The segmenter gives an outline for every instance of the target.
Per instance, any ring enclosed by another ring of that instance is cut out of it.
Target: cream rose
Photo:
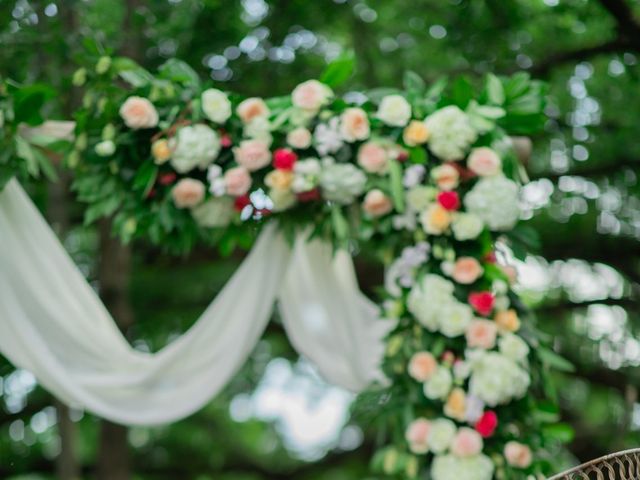
[[[494,322],[490,320],[476,319],[471,322],[465,334],[468,347],[473,348],[491,349],[495,346],[497,334],[497,326]]]
[[[379,106],[376,116],[386,124],[390,126],[401,127],[405,126],[411,117],[411,106],[403,96],[396,94],[384,96]]]
[[[466,395],[465,391],[461,388],[454,388],[449,395],[446,403],[444,407],[444,413],[449,417],[462,422],[465,418],[466,410]]]
[[[293,105],[304,110],[312,112],[316,112],[329,101],[333,95],[333,91],[326,85],[316,80],[309,80],[298,85],[292,92],[292,101]]]
[[[420,216],[421,223],[425,232],[432,235],[441,235],[447,230],[452,220],[451,213],[440,205],[438,204],[433,204]]]
[[[403,131],[403,140],[406,145],[411,146],[415,146],[423,144],[427,142],[429,138],[429,132],[426,125],[423,121],[413,120],[409,124]]]
[[[405,438],[409,446],[410,451],[415,454],[423,454],[427,453],[429,449],[428,444],[428,438],[431,424],[426,418],[417,418],[409,425],[405,433]]]
[[[268,173],[265,178],[265,184],[269,187],[275,190],[282,191],[288,191],[291,189],[292,183],[294,179],[294,174],[292,171],[284,170],[274,170]]]
[[[408,373],[413,379],[419,382],[424,382],[430,379],[436,371],[438,367],[437,361],[431,353],[425,351],[416,353],[412,356],[408,365]]]
[[[451,276],[457,283],[466,285],[474,283],[483,273],[483,269],[479,262],[474,257],[460,257],[455,262]]]
[[[160,139],[153,142],[151,148],[151,152],[155,162],[158,165],[166,163],[170,158],[172,153],[169,144],[168,140],[164,139]]]
[[[238,116],[245,125],[257,118],[268,118],[270,114],[270,110],[262,98],[252,97],[244,100],[237,106],[236,111]]]
[[[493,149],[486,147],[472,149],[467,161],[467,167],[479,176],[492,176],[501,172],[501,167],[502,163],[500,157]]]
[[[516,311],[512,309],[500,311],[495,315],[495,322],[499,329],[508,332],[516,332],[520,327],[520,321]]]
[[[389,213],[393,207],[392,203],[388,196],[378,189],[373,189],[367,193],[364,199],[363,208],[366,213],[373,217],[379,217]]]
[[[201,103],[202,109],[206,117],[213,122],[221,124],[225,122],[231,116],[232,110],[231,102],[229,100],[227,94],[220,90],[211,88],[204,91],[201,96]]]
[[[524,469],[529,467],[531,465],[533,458],[531,450],[528,446],[515,441],[510,441],[505,445],[504,454],[508,464],[515,467]]]
[[[159,120],[159,116],[157,111],[153,104],[148,99],[137,96],[131,96],[124,102],[119,111],[120,115],[128,127],[132,129],[140,129],[153,128],[157,126]]]
[[[252,180],[248,170],[244,167],[240,166],[227,170],[224,175],[224,180],[226,193],[232,196],[242,196],[248,192],[252,184]]]
[[[370,127],[369,120],[365,111],[360,108],[353,107],[345,109],[340,118],[340,132],[343,139],[348,142],[354,142],[360,140],[364,140],[368,138],[370,134]]]
[[[482,438],[478,432],[468,427],[462,427],[457,432],[451,444],[451,453],[458,457],[469,457],[477,455],[482,452],[483,442]]]
[[[358,163],[363,169],[369,173],[375,173],[380,174],[384,173],[388,170],[389,160],[389,155],[387,149],[378,142],[366,142],[358,149],[357,159]]]
[[[233,152],[236,162],[250,171],[258,170],[268,165],[271,161],[271,153],[268,144],[264,141],[255,139],[242,141],[239,146],[234,148]]]
[[[188,178],[180,180],[171,191],[172,197],[177,208],[191,208],[200,204],[204,198],[205,192],[205,185],[199,180]]]
[[[459,184],[460,175],[458,170],[450,164],[444,164],[434,168],[431,172],[431,176],[440,190],[449,191],[455,189]]]
[[[310,147],[312,140],[312,134],[307,128],[303,127],[299,127],[287,133],[287,144],[296,149],[306,149]]]

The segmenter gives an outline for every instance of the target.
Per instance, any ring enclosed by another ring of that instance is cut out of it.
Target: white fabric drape
[[[171,422],[193,413],[219,392],[247,358],[266,327],[274,301],[278,298],[284,324],[294,346],[316,364],[328,381],[354,391],[359,391],[372,381],[381,379],[378,365],[383,351],[383,338],[390,326],[378,318],[377,307],[359,291],[350,257],[344,251],[333,255],[330,247],[318,241],[308,242],[300,238],[292,250],[273,225],[266,227],[244,262],[191,329],[157,353],[151,354],[133,349],[119,331],[103,304],[81,274],[22,188],[13,179],[0,194],[0,352],[17,366],[32,371],[44,387],[69,404],[85,408],[112,421],[133,425],[147,425]]]

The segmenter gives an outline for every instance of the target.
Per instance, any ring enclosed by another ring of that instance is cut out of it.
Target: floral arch
[[[143,239],[174,253],[187,253],[199,241],[228,253],[237,246],[249,247],[259,232],[272,223],[293,244],[295,237],[317,238],[339,251],[364,242],[373,246],[387,270],[379,304],[380,317],[391,321],[381,361],[383,376],[361,398],[374,411],[382,442],[371,464],[377,471],[398,478],[462,479],[529,478],[550,473],[545,450],[563,436],[546,376],[550,368],[565,368],[567,364],[544,345],[544,338],[512,288],[516,274],[508,263],[513,253],[520,255],[527,246],[527,230],[519,227],[518,188],[527,179],[514,146],[513,136],[534,134],[544,126],[544,86],[521,73],[504,79],[489,74],[479,89],[464,78],[427,85],[416,73],[405,74],[404,89],[379,89],[340,96],[333,91],[351,74],[348,61],[332,63],[320,79],[302,82],[289,95],[267,99],[243,97],[206,86],[185,63],[171,60],[152,75],[127,58],[99,58],[91,68],[78,69],[73,82],[85,89],[83,105],[76,113],[75,139],[65,158],[79,199],[87,204],[86,221],[112,216],[115,232],[125,241]],[[41,135],[24,136],[19,123],[39,124],[43,119],[24,116],[21,107],[29,95],[47,98],[45,93],[6,84],[2,99],[4,133],[11,146],[0,159],[1,185],[14,176],[21,178],[51,172],[41,148],[52,148],[54,140]]]

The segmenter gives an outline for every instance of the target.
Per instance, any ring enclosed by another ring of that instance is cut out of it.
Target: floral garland
[[[334,242],[338,248],[355,241],[370,243],[387,263],[383,315],[398,322],[388,339],[384,368],[390,383],[375,390],[375,408],[385,442],[372,461],[377,470],[397,478],[419,478],[481,480],[539,477],[550,469],[545,449],[566,436],[567,429],[557,422],[555,406],[541,398],[553,394],[544,374],[551,367],[567,366],[544,345],[511,287],[516,273],[496,255],[496,244],[501,238],[516,242],[524,237],[518,228],[521,169],[509,135],[534,133],[543,126],[544,87],[523,74],[501,79],[490,74],[478,94],[468,80],[440,81],[428,88],[416,74],[405,75],[405,90],[382,89],[339,96],[333,92],[338,80],[349,76],[343,61],[332,65],[321,79],[302,82],[287,96],[268,99],[242,97],[202,85],[196,74],[186,65],[172,59],[154,76],[127,59],[102,57],[92,69],[79,69],[73,81],[87,88],[83,106],[77,113],[76,145],[66,161],[75,172],[75,190],[87,205],[87,221],[112,215],[115,229],[124,240],[147,239],[172,251],[186,252],[199,241],[217,245],[224,252],[250,244],[258,227],[274,218],[288,236],[305,229]]]

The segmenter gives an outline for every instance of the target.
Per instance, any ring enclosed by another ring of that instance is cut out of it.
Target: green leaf
[[[430,99],[436,99],[440,97],[446,88],[448,81],[447,77],[441,77],[432,84],[429,88],[426,93],[426,97]]]
[[[427,153],[425,149],[421,147],[412,147],[409,152],[409,161],[414,164],[425,164],[427,161]]]
[[[34,155],[39,166],[39,170],[43,173],[48,180],[53,181],[57,181],[58,177],[55,169],[48,157],[42,152],[36,148],[32,148],[32,152]]]
[[[536,350],[536,352],[541,361],[548,366],[557,370],[570,373],[575,372],[575,368],[573,364],[547,347],[539,346]]]
[[[425,83],[421,76],[416,73],[412,71],[406,71],[403,78],[403,85],[406,90],[411,93],[423,93],[426,87]]]
[[[390,180],[391,188],[391,194],[393,201],[396,210],[401,213],[405,211],[404,199],[404,195],[402,167],[397,160],[392,160],[389,165]]]
[[[183,84],[185,86],[193,88],[200,88],[200,79],[197,73],[185,62],[175,59],[170,59],[158,68],[160,77],[174,82]]]
[[[114,195],[115,196],[110,196],[100,202],[90,205],[86,210],[84,219],[85,225],[93,224],[97,219],[107,217],[114,213],[121,203],[119,197]]]
[[[505,92],[502,83],[498,77],[493,74],[488,74],[486,81],[486,87],[488,99],[490,102],[496,105],[502,105],[505,101]]]
[[[143,190],[142,196],[145,198],[155,183],[156,178],[158,174],[158,166],[152,161],[147,161],[138,170],[133,181],[133,188],[136,190]]]
[[[545,425],[542,426],[542,432],[543,436],[549,439],[558,441],[563,443],[567,443],[573,440],[575,433],[573,428],[569,425],[565,423],[555,423],[557,424]]]
[[[137,68],[139,69],[122,71],[118,74],[124,81],[128,83],[132,86],[136,88],[140,88],[145,87],[149,85],[153,82],[153,76],[148,72],[141,68]]]
[[[339,241],[343,242],[347,240],[349,235],[349,226],[347,221],[339,205],[333,205],[331,211],[331,215],[334,234]]]
[[[320,77],[321,82],[333,88],[335,88],[341,85],[351,77],[355,70],[355,58],[351,53],[346,55],[342,56],[330,63],[326,68]]]
[[[31,176],[35,177],[39,176],[39,163],[34,153],[33,147],[21,136],[17,135],[15,138],[15,143],[16,153],[18,157],[25,161],[27,171]]]
[[[392,88],[380,87],[382,88],[377,88],[367,91],[366,93],[368,97],[372,102],[377,104],[381,102],[384,97],[391,95],[398,94],[402,94],[401,90],[396,88]]]
[[[17,123],[26,123],[33,126],[41,124],[44,120],[41,114],[42,108],[46,102],[55,97],[56,93],[54,89],[48,86],[37,84],[26,86],[13,86],[10,91],[13,98],[14,108],[14,121]]]
[[[473,87],[469,79],[463,76],[458,78],[454,83],[452,87],[452,94],[451,99],[456,105],[462,109],[465,109],[469,103],[474,97]]]

